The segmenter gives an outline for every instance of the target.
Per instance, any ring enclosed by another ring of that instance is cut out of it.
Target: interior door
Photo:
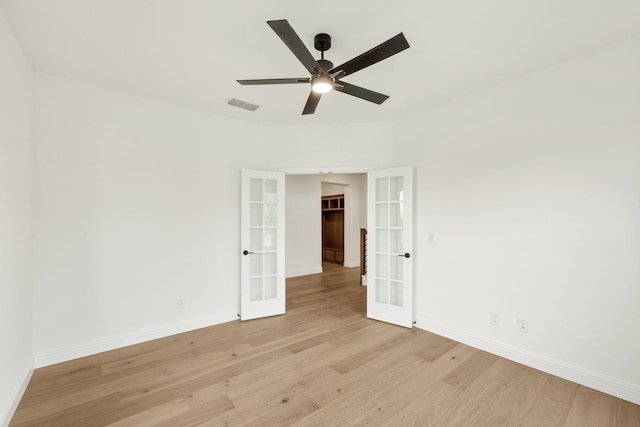
[[[368,172],[368,203],[367,210],[368,244],[369,252],[367,270],[367,317],[406,327],[413,327],[413,259],[412,255],[413,235],[412,200],[413,182],[411,166],[391,169]]]
[[[244,320],[281,314],[285,313],[285,190],[285,174],[280,172],[249,170],[242,170],[241,183],[241,303],[240,317]]]

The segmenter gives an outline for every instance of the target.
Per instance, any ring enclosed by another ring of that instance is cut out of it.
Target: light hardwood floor
[[[116,350],[36,370],[10,426],[244,426],[334,426],[357,425],[388,426],[640,426],[640,407],[630,403],[418,329],[405,329],[365,318],[365,288],[358,284],[358,270],[326,265],[325,273],[287,280],[287,315],[244,322],[236,321]]]

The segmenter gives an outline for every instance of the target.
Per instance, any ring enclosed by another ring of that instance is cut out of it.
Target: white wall
[[[31,129],[33,106],[33,71],[13,36],[2,12],[0,12],[0,203],[0,425],[7,425],[33,368],[32,339],[32,288],[31,265],[33,145]]]
[[[38,366],[138,341],[235,318],[239,302],[239,194],[240,168],[277,169],[364,164],[382,165],[389,162],[391,125],[387,124],[340,125],[320,127],[263,127],[38,73],[37,88],[36,136],[37,140],[36,185],[37,201],[34,288],[34,346]],[[177,309],[176,299],[184,299],[184,309]],[[341,149],[341,157],[332,154]]]
[[[640,58],[640,38],[637,37],[394,123],[394,164],[415,166],[416,288],[418,326],[497,352],[633,401],[640,403],[640,345],[637,328],[640,323]],[[517,317],[528,320],[529,334],[516,332]],[[489,325],[489,312],[499,313],[500,327]],[[435,243],[428,244],[431,233]]]
[[[292,277],[318,273],[322,272],[322,222],[320,202],[321,192],[321,182],[318,175],[286,175],[286,254],[285,265],[287,277]]]
[[[348,187],[344,184],[339,184],[328,182],[323,181],[321,187],[321,196],[331,196],[335,195],[344,194],[345,188]]]

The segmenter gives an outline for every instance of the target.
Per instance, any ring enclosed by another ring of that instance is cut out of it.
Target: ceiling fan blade
[[[311,54],[287,20],[275,20],[271,21],[267,21],[267,23],[286,45],[311,74],[315,74],[322,69],[321,68]]]
[[[321,94],[311,91],[302,113],[302,115],[306,115],[314,113],[321,97]]]
[[[262,79],[240,80],[236,81],[242,85],[259,85],[280,84],[289,84],[306,83],[310,83],[310,78],[280,78],[278,79]]]
[[[348,75],[381,61],[410,47],[402,32],[394,37],[388,40],[366,52],[334,68],[328,72],[333,75],[339,72],[338,78],[343,77]]]
[[[367,89],[351,84],[347,83],[343,81],[338,81],[336,85],[335,90],[351,95],[376,104],[381,104],[389,98],[389,96]],[[337,86],[339,85],[343,87]]]

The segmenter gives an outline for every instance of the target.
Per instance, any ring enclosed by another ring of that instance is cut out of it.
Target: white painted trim
[[[328,166],[324,167],[318,167],[296,168],[283,168],[279,170],[288,175],[297,175],[302,174],[306,175],[321,174],[330,176],[332,174],[351,174],[366,173],[374,168],[370,166]]]
[[[449,327],[425,318],[417,318],[415,326],[419,328],[454,340],[505,358],[545,372],[600,391],[640,405],[640,385],[629,383],[625,381],[579,367],[568,363],[489,339],[454,328]]]
[[[42,367],[123,347],[198,329],[239,319],[237,311],[230,311],[209,317],[189,320],[156,328],[136,331],[125,335],[92,340],[79,343],[68,346],[55,349],[34,355],[36,368]]]
[[[23,396],[29,383],[33,373],[33,368],[34,364],[32,359],[30,364],[31,368],[28,369],[24,378],[16,393],[16,395],[11,404],[7,409],[6,413],[1,415],[3,416],[1,427],[8,427]]]
[[[291,271],[286,273],[286,278],[289,278],[302,276],[316,274],[322,273],[323,271],[322,267],[316,267],[318,268],[307,269],[297,270]]]
[[[343,266],[347,268],[351,268],[360,267],[360,265],[359,261],[344,261]]]

